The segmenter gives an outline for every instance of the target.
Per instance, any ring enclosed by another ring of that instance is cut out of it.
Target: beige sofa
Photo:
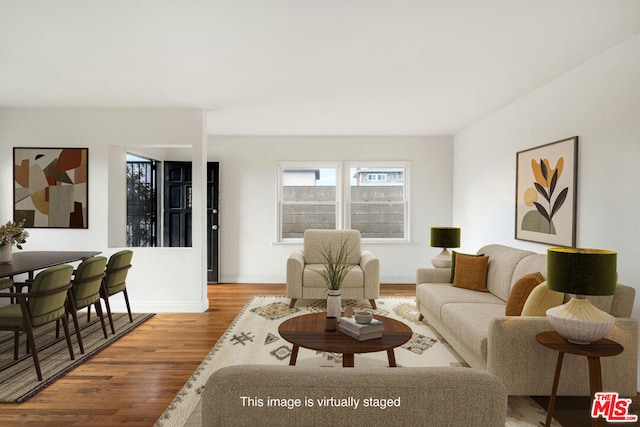
[[[303,251],[297,250],[292,252],[287,261],[286,278],[286,294],[291,300],[291,308],[295,305],[296,299],[327,299],[327,287],[322,277],[319,273],[323,268],[321,251],[326,248],[331,249],[336,254],[342,241],[347,242],[350,253],[348,260],[352,267],[347,274],[341,287],[341,299],[368,299],[375,309],[375,299],[379,297],[379,259],[369,251],[361,251],[361,238],[359,230],[341,230],[307,229],[304,234]]]
[[[505,307],[512,284],[526,274],[540,272],[546,278],[546,255],[499,245],[487,245],[477,252],[489,256],[487,279],[488,293],[453,287],[450,281],[450,269],[418,268],[416,295],[418,309],[427,323],[434,327],[451,346],[473,367],[486,370],[496,376],[505,386],[509,395],[550,395],[555,367],[558,353],[538,344],[535,338],[537,333],[553,329],[545,317],[522,316],[505,316]],[[623,345],[624,351],[619,356],[601,358],[603,391],[616,391],[622,396],[635,396],[637,388],[638,336],[638,321],[630,318],[636,290],[628,286],[618,284],[615,297],[589,297],[595,305],[616,317],[616,323],[607,337]],[[564,359],[557,395],[589,395],[589,377],[586,357],[567,354]]]
[[[250,426],[271,425],[294,426],[373,426],[412,425],[466,427],[470,425],[504,427],[507,407],[507,392],[495,377],[483,371],[470,368],[437,367],[423,368],[308,368],[266,365],[238,365],[220,369],[210,377],[203,393],[202,426]],[[319,406],[325,397],[342,400],[351,406]],[[270,406],[267,398],[277,398]],[[359,406],[353,406],[356,399]]]

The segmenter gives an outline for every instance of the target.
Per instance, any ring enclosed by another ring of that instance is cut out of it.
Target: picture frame
[[[515,239],[523,240],[564,247],[575,247],[576,243],[577,176],[578,168],[578,135],[522,151],[516,152],[516,192],[515,215]]]
[[[88,229],[88,148],[13,147],[13,181],[14,185],[13,216],[16,222],[24,220],[24,228],[67,228]]]

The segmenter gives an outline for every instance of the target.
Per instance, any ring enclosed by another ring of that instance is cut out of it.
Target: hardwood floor
[[[285,285],[258,284],[254,285],[232,285],[222,284],[208,286],[209,310],[204,313],[160,313],[131,332],[24,403],[16,404],[0,403],[0,426],[101,426],[108,427],[120,424],[144,427],[151,427],[252,295],[285,295]],[[415,295],[415,285],[382,285],[383,295]],[[135,300],[131,303],[135,311]]]
[[[108,426],[121,425],[151,427],[252,295],[285,295],[285,285],[257,284],[222,284],[208,286],[209,310],[204,313],[161,313],[145,323],[24,403],[18,404],[0,404],[0,426]],[[558,398],[554,415],[563,426],[580,426],[588,417],[588,399]],[[381,285],[382,296],[415,296],[415,285]],[[638,414],[638,399],[634,399],[632,413]],[[546,405],[542,398],[539,403]]]

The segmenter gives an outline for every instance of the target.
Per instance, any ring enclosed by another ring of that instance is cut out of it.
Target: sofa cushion
[[[537,272],[524,275],[514,283],[511,287],[508,299],[506,304],[505,311],[505,316],[519,316],[526,301],[529,295],[537,285],[544,281],[544,278],[540,272]]]
[[[479,249],[477,253],[483,253],[490,257],[487,279],[487,287],[491,293],[497,296],[504,301],[507,301],[511,284],[523,274],[542,270],[527,271],[514,278],[514,272],[519,261],[528,256],[534,254],[534,252],[517,249],[501,245],[493,244]]]
[[[483,360],[487,360],[487,344],[488,332],[491,321],[496,317],[504,315],[504,303],[491,304],[475,303],[454,303],[452,304],[446,304],[442,309],[442,321],[455,333],[456,337],[468,347]]]
[[[443,307],[448,304],[463,303],[498,304],[502,306],[500,315],[504,315],[504,302],[490,293],[477,292],[462,288],[455,288],[452,284],[444,283],[442,284],[421,284],[416,287],[416,296],[422,306],[439,319],[443,318],[441,312]]]
[[[470,256],[462,254],[457,254],[453,286],[482,292],[489,292],[487,288],[487,274],[489,257],[485,256]]]
[[[484,256],[485,255],[481,253],[477,254],[472,254],[460,253],[456,251],[452,251],[452,262],[450,272],[450,278],[449,283],[453,283],[454,281],[455,275],[456,259],[457,255],[463,255],[467,256],[476,257]]]
[[[546,316],[546,311],[550,308],[563,304],[564,298],[564,293],[558,292],[551,290],[547,287],[546,280],[535,287],[527,299],[523,307],[521,315],[524,316]]]
[[[307,264],[304,269],[303,274],[303,287],[321,287],[326,288],[327,286],[320,272],[324,270],[324,264]],[[341,286],[342,288],[355,287],[362,287],[364,282],[364,273],[361,267],[357,265],[355,265],[350,268],[345,277]]]

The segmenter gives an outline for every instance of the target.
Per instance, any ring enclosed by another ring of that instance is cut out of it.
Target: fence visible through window
[[[335,229],[337,224],[336,211],[337,198],[336,193],[336,168],[295,168],[283,168],[281,179],[282,184],[281,191],[281,235],[283,239],[302,238],[306,229]]]
[[[358,164],[338,165],[331,167],[325,164],[281,164],[280,169],[279,207],[280,235],[281,240],[302,238],[306,229],[328,229],[347,228],[359,230],[364,239],[381,239],[406,240],[408,232],[407,216],[408,208],[407,185],[409,164],[405,162],[380,162],[376,164]]]
[[[383,167],[361,166],[349,168],[350,185],[349,190],[349,220],[350,228],[359,230],[363,238],[378,239],[405,239],[405,229],[406,195],[405,186],[406,172],[405,167]]]

